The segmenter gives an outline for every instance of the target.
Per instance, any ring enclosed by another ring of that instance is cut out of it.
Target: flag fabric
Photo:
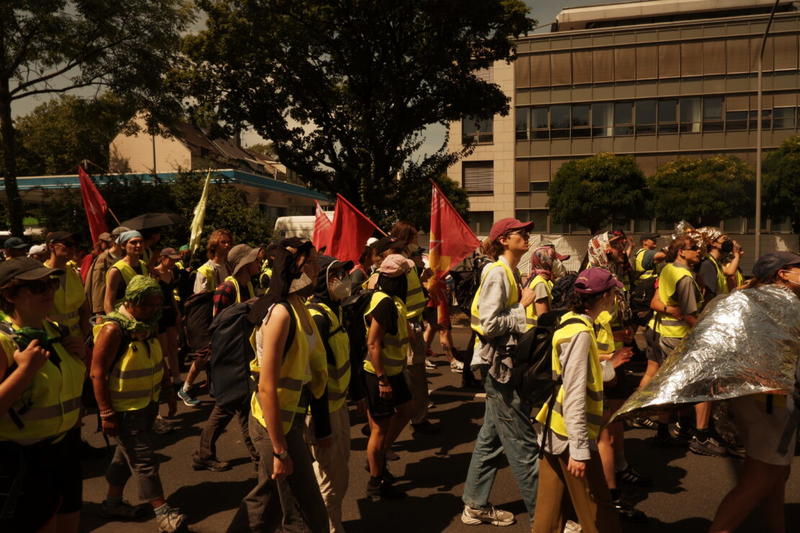
[[[96,243],[101,233],[108,232],[105,216],[108,210],[107,204],[89,176],[83,168],[79,166],[78,171],[82,200],[86,214],[92,239],[92,243]]]
[[[327,249],[330,248],[330,241],[333,228],[333,224],[322,209],[319,203],[315,201],[316,209],[315,215],[316,215],[312,236],[312,242],[317,250]]]
[[[332,226],[330,241],[326,254],[343,261],[351,260],[357,263],[367,241],[376,230],[385,235],[375,224],[342,196],[338,193]]]
[[[432,182],[432,189],[430,236],[429,265],[434,274],[435,278],[440,279],[456,265],[472,253],[480,246],[480,242],[436,184]]]
[[[191,256],[195,252],[199,245],[203,227],[208,196],[209,185],[211,178],[211,171],[209,170],[206,177],[200,199],[199,200],[194,210],[192,223],[190,229],[189,251]]]

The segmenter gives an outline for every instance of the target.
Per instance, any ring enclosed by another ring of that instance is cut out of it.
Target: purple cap
[[[611,272],[603,268],[589,268],[579,273],[574,283],[574,290],[579,293],[584,294],[598,294],[613,288],[623,288],[623,284],[613,276]]]
[[[509,232],[519,230],[531,230],[534,226],[534,222],[522,222],[514,218],[504,218],[494,223],[491,227],[489,237],[490,241],[494,241]]]

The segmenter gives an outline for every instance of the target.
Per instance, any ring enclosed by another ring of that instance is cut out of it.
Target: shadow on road
[[[220,512],[238,508],[242,501],[243,496],[249,493],[255,483],[254,479],[244,481],[227,481],[215,482],[209,481],[179,488],[169,498],[170,503],[178,507],[189,517],[190,523],[200,522],[207,517]]]

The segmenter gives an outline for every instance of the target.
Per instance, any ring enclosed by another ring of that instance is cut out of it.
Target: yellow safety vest
[[[708,254],[708,258],[714,266],[716,271],[716,296],[727,294],[729,293],[727,278],[724,273],[721,265],[712,255]]]
[[[67,351],[60,342],[55,341],[52,345],[55,352],[45,363],[19,397],[12,405],[10,411],[0,416],[0,441],[10,441],[23,445],[30,445],[46,439],[60,440],[66,432],[75,427],[79,420],[81,397],[86,368],[81,360]],[[13,355],[18,348],[13,338],[4,333],[0,333],[0,346],[9,367],[15,363]],[[58,330],[55,326],[45,321],[42,328],[50,338],[59,338]],[[21,429],[14,420],[13,412],[22,425]],[[53,355],[58,355],[59,363],[55,365]],[[13,329],[19,329],[12,324]]]
[[[427,299],[424,294],[420,279],[415,268],[411,268],[406,274],[407,284],[407,293],[405,301],[406,310],[406,318],[410,320],[421,315],[427,303]]]
[[[590,349],[587,355],[589,368],[586,386],[586,400],[585,404],[587,428],[589,439],[597,440],[601,428],[603,416],[603,387],[602,372],[597,349],[593,325],[583,317],[573,312],[568,312],[561,319],[562,324],[571,319],[576,319],[581,321],[563,326],[556,330],[553,337],[552,366],[554,374],[559,376],[563,373],[559,356],[562,350],[574,336],[582,332],[588,332],[591,337]],[[559,435],[565,437],[569,437],[563,414],[564,386],[559,386],[550,417],[550,429]],[[546,425],[549,409],[549,400],[537,414],[536,421]],[[574,361],[570,364],[583,364],[583,361]]]
[[[290,345],[283,358],[279,374],[277,392],[282,430],[285,434],[290,430],[297,415],[304,416],[308,407],[303,401],[303,387],[308,383],[311,392],[315,398],[321,397],[327,381],[327,364],[324,347],[318,331],[307,309],[303,309],[312,328],[311,332],[304,331],[298,313],[293,306],[289,304],[296,326],[295,334]],[[251,399],[251,414],[263,427],[268,429],[257,394],[253,392]],[[256,356],[249,366],[256,380],[260,370],[260,360],[256,349]],[[316,337],[315,347],[312,352],[309,342],[309,333]],[[255,335],[251,335],[251,344],[255,342]]]
[[[326,342],[334,358],[334,363],[326,359],[328,366],[328,380],[327,384],[328,392],[329,412],[334,412],[341,408],[345,405],[351,377],[350,358],[350,344],[348,334],[342,327],[340,315],[334,313],[330,307],[321,302],[307,303],[311,316],[325,316],[328,320],[330,325]]]
[[[163,356],[160,343],[156,337],[143,340],[133,340],[124,333],[122,342],[128,342],[127,347],[120,347],[125,350],[110,369],[108,381],[109,392],[113,410],[121,412],[137,410],[147,407],[150,403],[158,401],[164,370]],[[107,320],[93,327],[95,341],[104,326],[113,320]]]
[[[83,338],[83,333],[80,328],[80,309],[86,299],[86,294],[79,274],[72,267],[66,267],[64,276],[61,276],[61,283],[55,292],[52,311],[48,314],[48,318],[62,326],[68,328],[70,335]],[[44,266],[52,267],[47,261]]]
[[[553,282],[539,275],[537,275],[533,280],[529,286],[529,288],[533,290],[538,284],[544,284],[547,294],[548,305],[552,305],[552,292]],[[538,321],[535,308],[535,302],[526,308],[526,330],[530,329],[536,326]]]
[[[261,271],[259,275],[259,283],[264,286],[267,280],[264,278],[268,278],[271,280],[273,273],[272,269],[268,266],[266,260],[265,260],[262,266]]]
[[[369,334],[369,326],[367,322],[367,316],[371,314],[381,301],[392,298],[397,310],[397,331],[396,336],[385,332],[381,352],[381,360],[385,374],[389,376],[399,375],[404,370],[406,363],[406,346],[409,342],[408,338],[407,311],[403,301],[395,297],[391,297],[385,293],[376,291],[372,296],[367,310],[364,314],[364,320],[367,327],[367,338]],[[366,356],[363,367],[366,372],[377,374],[369,356]]]
[[[638,275],[638,279],[646,279],[651,278],[656,276],[655,269],[645,270],[643,263],[645,252],[650,251],[644,248],[640,248],[635,255],[634,268],[634,272]]]
[[[699,309],[702,300],[702,296],[694,278],[693,274],[688,268],[678,267],[671,263],[667,263],[659,276],[658,285],[659,297],[661,301],[670,306],[677,306],[678,302],[673,297],[675,293],[678,282],[685,277],[691,277],[694,287]],[[671,315],[661,312],[656,312],[654,319],[655,331],[664,337],[673,338],[683,338],[690,332],[690,325],[685,321],[676,319]]]
[[[224,281],[226,282],[230,281],[234,286],[236,294],[236,303],[241,303],[241,292],[239,284],[235,277],[231,276],[227,276]],[[253,287],[252,282],[248,281],[247,286],[251,298],[255,297],[255,292]]]
[[[116,268],[121,274],[124,283],[122,292],[124,293],[124,289],[134,276],[139,275],[124,259],[121,259],[113,264],[106,274],[106,280],[109,277],[111,268]],[[141,275],[148,275],[148,270],[147,265],[141,260],[138,261],[141,269]],[[120,298],[115,300],[114,305],[116,307],[123,300]]]
[[[214,268],[209,261],[200,266],[197,270],[197,274],[205,277],[207,286],[209,291],[213,292],[216,288],[219,283],[216,279],[216,273]]]
[[[482,274],[481,284],[476,292],[471,305],[471,328],[481,336],[485,335],[481,326],[479,307],[479,302],[483,281],[492,269],[500,267],[504,269],[509,282],[510,290],[507,296],[506,307],[510,308],[518,304],[520,300],[520,289],[513,272],[509,266],[503,261],[499,260],[486,266]]]
[[[599,354],[610,354],[614,352],[617,347],[614,337],[612,324],[613,318],[612,314],[607,311],[602,311],[595,320],[595,322],[599,327],[596,333],[596,345]]]

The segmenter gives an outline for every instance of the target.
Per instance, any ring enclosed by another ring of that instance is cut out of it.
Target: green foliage
[[[654,214],[657,218],[670,222],[686,220],[695,225],[718,224],[720,220],[740,216],[748,216],[753,212],[754,178],[752,170],[739,158],[732,156],[715,156],[705,159],[695,160],[679,159],[667,163],[659,167],[649,183],[653,201]]]
[[[768,153],[764,159],[762,168],[764,209],[766,216],[774,220],[792,219],[794,233],[800,232],[800,136],[795,136],[785,140],[778,149]]]
[[[608,153],[601,153],[588,158],[569,161],[561,166],[551,182],[549,189],[549,202],[550,214],[555,222],[577,224],[585,227],[595,234],[614,220],[636,218],[644,218],[648,199],[645,178],[632,156],[618,156]]]
[[[265,143],[258,143],[247,147],[248,150],[256,153],[268,159],[273,160],[278,160],[278,156],[275,147],[273,143],[269,141]]]
[[[445,123],[467,116],[507,115],[510,102],[497,85],[480,80],[474,71],[513,57],[513,36],[524,33],[533,26],[522,0],[465,0],[458,2],[437,0],[353,1],[297,0],[292,2],[257,0],[204,0],[199,3],[208,16],[206,30],[186,38],[184,50],[191,63],[174,80],[186,85],[195,105],[205,113],[212,107],[229,129],[251,125],[263,138],[273,141],[281,162],[307,179],[318,190],[332,194],[340,193],[377,221],[404,217],[407,167],[412,154],[423,144],[421,134],[429,124]],[[444,156],[445,146],[431,158]],[[432,168],[423,161],[419,167]]]

